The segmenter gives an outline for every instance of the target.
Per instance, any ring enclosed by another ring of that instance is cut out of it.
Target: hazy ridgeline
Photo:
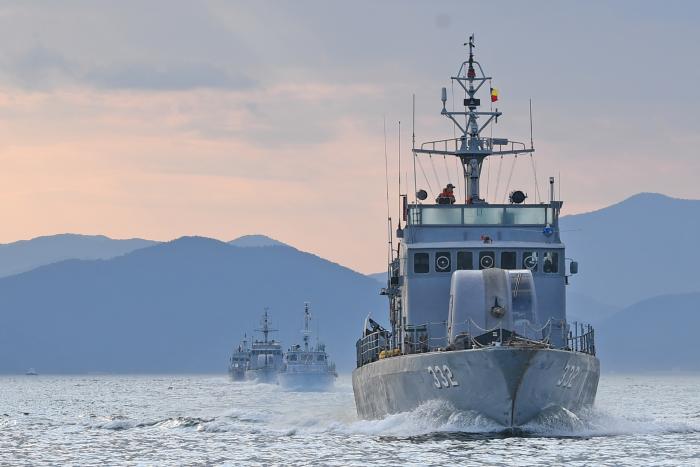
[[[320,334],[334,360],[347,370],[354,362],[354,342],[361,330],[363,319],[370,310],[383,311],[384,300],[378,295],[376,281],[346,268],[287,246],[239,247],[208,238],[188,237],[138,250],[109,260],[68,260],[0,280],[0,306],[3,311],[3,322],[0,328],[0,372],[20,372],[31,366],[42,372],[225,372],[230,351],[244,335],[257,327],[264,307],[270,308],[273,327],[281,331],[272,336],[281,339],[285,347],[301,339],[304,300],[310,301]]]
[[[99,237],[60,235],[0,246],[0,275],[37,268],[0,279],[0,372],[21,372],[32,366],[45,373],[92,372],[224,372],[230,349],[257,325],[263,307],[268,306],[285,348],[299,340],[304,300],[310,300],[322,340],[343,372],[354,367],[354,344],[367,314],[386,322],[386,300],[378,295],[379,282],[339,265],[262,237],[248,237],[229,243],[195,236],[159,244],[145,240],[118,241]],[[640,194],[610,207],[590,213],[563,217],[560,223],[568,257],[580,261],[580,273],[570,279],[568,306],[570,319],[595,323],[603,371],[700,370],[700,341],[695,337],[700,329],[700,283],[694,270],[700,262],[700,248],[695,239],[700,231],[700,201],[674,199],[654,194]],[[59,261],[69,254],[75,259]]]

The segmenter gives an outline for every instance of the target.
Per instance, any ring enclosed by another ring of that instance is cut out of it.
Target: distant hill
[[[648,299],[626,308],[603,322],[596,330],[596,341],[603,371],[700,371],[700,340],[698,334],[700,327],[700,293],[664,295]]]
[[[367,276],[375,280],[383,287],[385,287],[387,283],[387,271],[383,272],[368,274]]]
[[[103,235],[83,235],[66,233],[48,236],[43,236],[0,245],[0,278],[28,271],[41,266],[69,259],[108,259],[128,253],[132,251],[159,243],[155,241],[137,238],[123,240],[110,238]],[[228,242],[232,245],[242,247],[282,246],[286,244],[263,235],[246,235]]]
[[[279,241],[263,235],[256,234],[254,235],[248,235],[242,236],[229,242],[230,245],[241,247],[253,247],[276,246],[289,246]]]
[[[560,224],[562,238],[567,247],[567,256],[578,260],[580,264],[579,274],[571,278],[570,291],[604,304],[621,308],[658,295],[700,292],[700,282],[697,277],[696,269],[700,261],[700,248],[697,240],[700,235],[700,200],[684,200],[651,193],[641,193],[616,204],[594,212],[562,217]]]
[[[224,372],[231,349],[248,332],[257,327],[263,307],[270,307],[271,317],[285,348],[301,339],[304,301],[311,301],[314,328],[319,327],[321,338],[341,370],[348,370],[354,366],[354,344],[360,333],[364,317],[370,312],[384,321],[385,299],[379,296],[377,282],[347,268],[290,247],[241,248],[208,238],[186,237],[168,243],[158,244],[107,260],[69,260],[41,267],[25,273],[0,279],[0,372],[22,372],[30,366],[43,373],[94,372]]]
[[[622,310],[622,307],[615,306],[600,302],[589,296],[580,294],[574,291],[569,290],[567,293],[566,304],[567,302],[567,317],[569,321],[576,321],[594,325],[599,324]]]
[[[150,240],[136,239],[118,240],[99,235],[60,234],[56,235],[39,237],[29,240],[23,240],[6,244],[0,244],[0,277],[21,273],[45,265],[68,259],[108,259],[128,253],[137,249],[149,246],[158,243]]]

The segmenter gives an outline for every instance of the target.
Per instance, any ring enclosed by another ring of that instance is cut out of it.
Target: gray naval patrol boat
[[[309,326],[311,319],[309,304],[305,302],[304,316],[303,347],[298,344],[292,346],[286,353],[284,366],[278,375],[279,384],[287,390],[324,391],[332,387],[337,376],[335,365],[329,359],[324,344],[317,342],[315,346],[310,346],[309,341],[311,333]]]
[[[450,183],[433,204],[423,203],[427,198],[426,190],[417,190],[413,202],[401,195],[403,229],[399,221],[396,250],[390,237],[391,256],[388,271],[388,283],[382,294],[388,296],[390,329],[386,329],[368,317],[357,345],[357,367],[351,376],[358,415],[369,420],[412,409],[432,400],[442,401],[456,411],[473,412],[489,418],[508,430],[518,429],[528,422],[563,412],[574,414],[593,405],[599,379],[599,361],[595,356],[594,333],[592,327],[567,322],[565,305],[566,259],[558,224],[562,201],[555,200],[554,179],[550,177],[549,200],[525,205],[526,194],[519,190],[510,193],[509,203],[493,204],[481,197],[480,182],[484,161],[489,157],[515,156],[530,157],[535,147],[501,138],[484,137],[484,130],[502,114],[496,109],[480,110],[479,90],[490,88],[491,81],[474,57],[474,36],[468,42],[469,57],[451,79],[464,96],[463,111],[447,111],[447,88],[442,88],[442,114],[454,124],[458,138],[424,143],[417,149],[414,141],[413,162],[421,165],[421,157],[457,158],[458,176],[452,180],[463,183],[464,191],[455,197]],[[576,274],[579,265],[571,260],[569,274]],[[499,94],[491,87],[491,107]]]
[[[255,330],[263,334],[263,340],[254,340],[251,345],[250,352],[250,358],[246,369],[245,376],[245,380],[254,380],[258,382],[277,384],[277,375],[283,364],[283,356],[281,344],[273,339],[269,339],[269,333],[277,331],[270,327],[270,321],[267,308],[265,310],[261,322],[261,328]]]
[[[229,362],[228,373],[232,381],[241,381],[245,380],[246,372],[250,359],[250,350],[247,344],[247,336],[244,336],[244,338],[238,346],[232,353]]]

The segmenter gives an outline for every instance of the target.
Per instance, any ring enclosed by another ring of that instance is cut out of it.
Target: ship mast
[[[305,352],[309,352],[309,336],[310,334],[309,325],[311,318],[309,307],[309,303],[305,302],[304,320],[305,320],[303,335],[304,334],[303,340],[304,342]]]
[[[268,334],[277,330],[270,328],[270,321],[268,315],[268,308],[266,307],[264,311],[263,317],[261,321],[261,328],[255,330],[263,333],[264,339],[263,343],[268,343]]]
[[[534,152],[534,148],[527,148],[525,144],[502,138],[482,138],[481,134],[492,122],[497,122],[498,117],[502,115],[497,108],[493,111],[482,111],[478,110],[481,104],[480,99],[475,97],[478,92],[487,81],[491,83],[492,77],[486,76],[480,64],[474,58],[474,35],[472,34],[464,45],[469,47],[469,56],[467,61],[463,62],[456,76],[452,76],[451,80],[458,83],[462,88],[467,96],[463,101],[465,111],[448,111],[446,107],[447,97],[447,89],[443,87],[441,96],[442,104],[441,114],[447,117],[463,133],[460,137],[450,140],[433,141],[421,144],[421,148],[413,148],[414,156],[419,154],[434,155],[451,155],[459,158],[467,181],[467,204],[487,203],[480,196],[479,182],[483,163],[488,156],[497,155],[514,155]],[[479,125],[479,117],[487,118],[483,124]]]

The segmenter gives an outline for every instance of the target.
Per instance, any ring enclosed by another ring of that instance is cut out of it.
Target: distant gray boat
[[[279,383],[284,389],[292,390],[325,391],[332,387],[337,376],[334,364],[329,361],[328,355],[325,350],[325,345],[317,342],[315,347],[309,345],[310,332],[309,327],[311,316],[308,303],[306,303],[304,313],[303,347],[297,344],[291,347],[285,354],[285,363],[278,376]]]
[[[228,371],[230,378],[234,381],[243,381],[246,377],[246,372],[250,359],[250,350],[247,344],[247,336],[244,336],[243,340],[233,352],[230,358],[229,363]]]
[[[435,204],[424,203],[428,192],[417,189],[413,201],[402,195],[401,221],[396,232],[397,246],[390,238],[391,256],[384,295],[388,296],[390,330],[368,317],[357,345],[357,367],[351,376],[358,416],[373,420],[392,413],[407,412],[431,400],[444,401],[456,411],[472,411],[489,418],[510,431],[552,413],[578,413],[594,404],[601,366],[595,355],[594,332],[592,327],[566,321],[565,288],[568,283],[565,248],[560,238],[559,217],[563,202],[555,199],[554,178],[550,177],[549,202],[537,198],[533,204],[523,204],[527,195],[518,189],[507,194],[511,179],[499,180],[500,165],[495,183],[505,187],[503,204],[489,204],[479,191],[483,162],[490,156],[500,159],[510,155],[528,160],[535,147],[503,138],[484,137],[486,128],[502,114],[494,106],[499,94],[474,57],[473,35],[469,41],[469,56],[451,79],[461,94],[457,110],[447,110],[447,88],[442,88],[442,110],[459,136],[453,139],[428,142],[413,150],[414,171],[420,156],[427,156],[439,181],[433,158],[443,162],[449,178],[447,157],[457,157],[458,173],[438,196]],[[481,104],[476,94],[483,87],[490,93],[491,109],[477,110]],[[578,262],[570,261],[569,274],[578,272]]]
[[[265,309],[261,323],[261,329],[255,329],[263,334],[263,340],[254,340],[251,345],[250,352],[250,358],[245,373],[245,379],[265,383],[277,384],[277,376],[283,364],[283,354],[281,344],[273,339],[269,340],[269,333],[277,331],[270,327],[270,321],[267,308]]]
[[[29,368],[25,373],[25,375],[32,376],[37,376],[38,374],[38,373],[35,368]]]

